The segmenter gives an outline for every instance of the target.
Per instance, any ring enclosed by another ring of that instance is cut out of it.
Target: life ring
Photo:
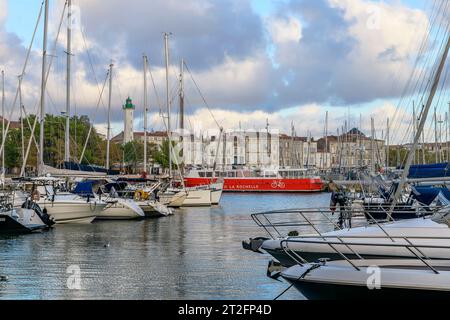
[[[143,200],[145,195],[144,191],[140,190],[136,190],[134,196],[135,200],[139,201]]]

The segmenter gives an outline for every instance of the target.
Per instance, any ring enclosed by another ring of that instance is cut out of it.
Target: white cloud
[[[339,73],[335,75],[338,88],[344,95],[350,95],[355,89],[351,82],[366,86],[380,97],[388,97],[402,90],[412,70],[412,61],[416,54],[423,37],[428,27],[428,17],[421,11],[412,9],[398,3],[373,2],[364,0],[329,0],[333,7],[343,10],[345,19],[351,23],[348,32],[355,40],[355,45],[349,53],[346,61],[337,68],[338,72],[346,77],[348,81],[337,81],[340,77]]]
[[[302,30],[300,21],[291,16],[286,19],[278,18],[269,18],[267,22],[268,28],[272,38],[273,42],[278,45],[292,42],[297,43],[301,40],[302,36]]]

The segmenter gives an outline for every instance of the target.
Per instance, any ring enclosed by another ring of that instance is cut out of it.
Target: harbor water
[[[263,230],[256,226],[250,216],[254,212],[285,208],[328,206],[330,194],[238,194],[228,193],[223,195],[220,206],[208,208],[178,208],[173,216],[139,221],[105,221],[84,225],[58,225],[49,231],[30,235],[0,237],[0,274],[7,277],[6,281],[0,281],[0,299],[273,299],[289,285],[284,280],[278,281],[265,277],[266,269],[270,256],[242,250],[241,241],[256,236],[267,236]],[[303,299],[300,293],[292,288],[279,299]],[[77,275],[75,283],[72,275]]]

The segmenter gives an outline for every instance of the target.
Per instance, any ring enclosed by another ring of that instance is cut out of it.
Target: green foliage
[[[64,160],[64,145],[66,118],[63,116],[58,116],[47,114],[45,119],[44,138],[44,162],[48,165],[55,167],[60,167]],[[91,124],[88,116],[73,116],[70,120],[70,152],[72,161],[79,161]],[[20,168],[22,164],[22,153],[21,128],[10,128],[5,146],[5,165],[9,168]],[[91,132],[82,163],[94,164],[104,166],[106,157],[106,143],[93,127]],[[23,119],[24,127],[24,143],[26,152],[35,118],[34,114],[28,117]],[[122,160],[122,147],[112,144],[110,153],[111,163],[120,163]],[[35,142],[32,141],[27,165],[35,167],[37,160],[37,151]],[[40,123],[36,123],[35,133],[34,136],[37,144],[39,142]]]
[[[144,146],[144,144],[136,141],[130,141],[124,145],[124,161],[135,168],[135,171],[138,163],[139,162],[143,162]]]
[[[162,144],[159,150],[156,150],[156,149],[152,151],[152,157],[155,163],[159,164],[162,168],[169,168],[169,140],[165,139]],[[172,162],[172,168],[176,170],[176,164]],[[172,146],[174,146],[174,142],[172,142]]]

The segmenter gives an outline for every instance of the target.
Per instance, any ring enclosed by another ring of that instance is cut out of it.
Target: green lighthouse
[[[125,144],[131,141],[133,141],[134,137],[133,132],[133,119],[134,121],[133,115],[135,107],[135,106],[132,102],[132,100],[129,96],[126,100],[125,104],[123,105],[124,115],[124,127],[123,144]]]

